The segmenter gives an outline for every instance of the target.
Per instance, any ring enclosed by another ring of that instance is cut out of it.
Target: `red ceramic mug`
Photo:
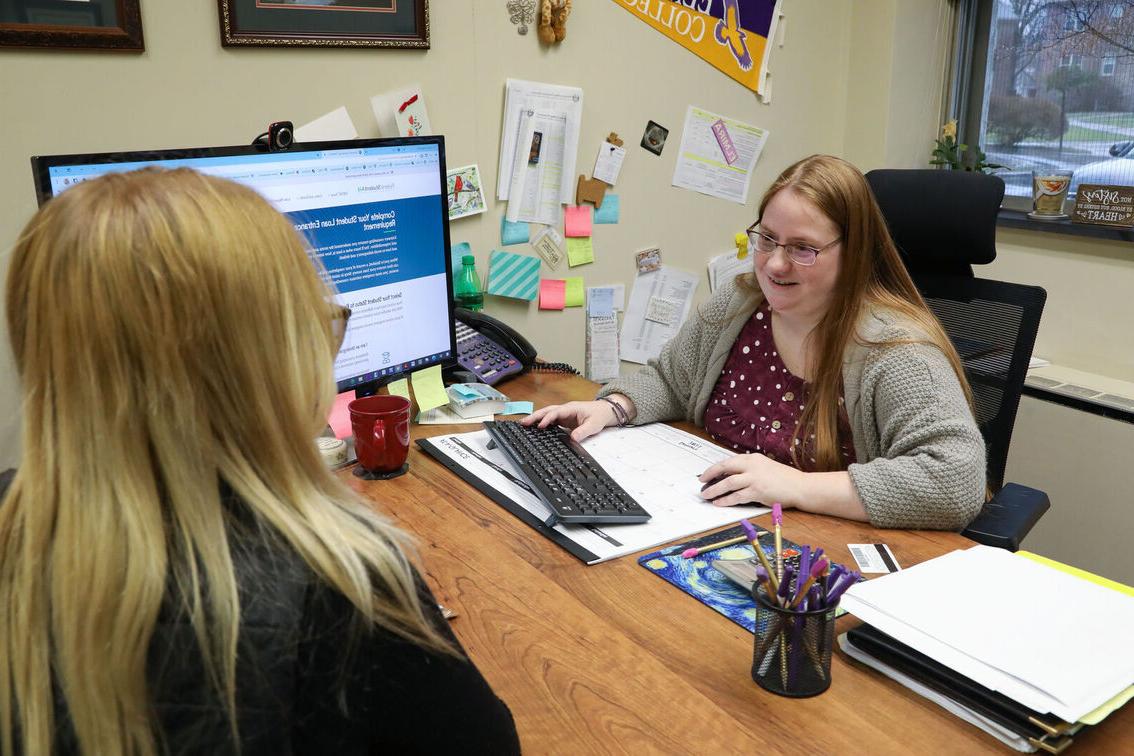
[[[359,467],[377,477],[399,474],[407,459],[409,444],[410,401],[404,397],[391,395],[377,395],[354,400],[348,406]]]

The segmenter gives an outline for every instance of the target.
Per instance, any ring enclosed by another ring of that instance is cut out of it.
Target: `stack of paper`
[[[977,545],[853,587],[843,597],[842,606],[874,627],[959,673],[1031,709],[1052,714],[1068,722],[1077,721],[1134,683],[1134,654],[1129,633],[1134,624],[1134,598],[1000,549]]]

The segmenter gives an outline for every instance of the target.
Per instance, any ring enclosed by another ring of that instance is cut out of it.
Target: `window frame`
[[[995,0],[951,0],[955,6],[953,37],[950,66],[951,70],[946,103],[946,120],[956,120],[958,125],[957,142],[968,144],[979,144],[984,92],[989,83],[983,69],[977,77],[974,61],[980,61],[981,68],[986,67],[992,33],[991,22],[994,10]],[[999,214],[998,225],[1002,227],[1134,242],[1134,229],[1073,223],[1069,220],[1055,221],[1037,221],[1028,217],[1030,203],[1006,195]]]

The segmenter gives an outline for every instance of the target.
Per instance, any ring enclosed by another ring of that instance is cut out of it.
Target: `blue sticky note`
[[[620,199],[619,195],[606,193],[603,198],[601,207],[596,208],[593,219],[593,222],[597,224],[615,224],[619,222],[620,214]]]
[[[498,414],[505,415],[521,414],[525,415],[530,414],[534,411],[534,404],[530,401],[505,402],[504,410]]]
[[[614,291],[613,287],[593,287],[588,290],[587,312],[589,316],[604,317],[613,315],[613,301]]]
[[[452,274],[455,282],[463,267],[462,261],[462,257],[467,254],[472,254],[471,245],[467,242],[459,242],[451,245]]]
[[[501,243],[505,246],[529,242],[530,234],[529,224],[525,222],[510,222],[506,218],[502,218],[501,225]]]
[[[480,392],[474,388],[463,384],[454,384],[450,387],[462,397],[471,398],[477,398],[481,396]]]

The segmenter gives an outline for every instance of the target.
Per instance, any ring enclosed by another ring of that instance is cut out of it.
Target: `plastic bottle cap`
[[[465,265],[475,265],[475,258],[472,254],[467,254],[462,256],[462,263]]]

